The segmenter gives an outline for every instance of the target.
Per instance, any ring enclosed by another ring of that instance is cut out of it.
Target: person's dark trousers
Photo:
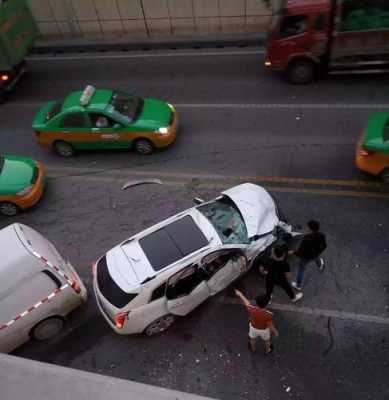
[[[273,290],[275,285],[277,285],[284,289],[288,296],[292,299],[294,299],[295,295],[289,283],[286,278],[278,281],[274,281],[274,280],[270,278],[266,278],[266,295],[268,300],[270,301]]]

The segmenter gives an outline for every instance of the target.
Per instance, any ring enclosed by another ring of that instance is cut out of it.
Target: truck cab
[[[331,28],[331,0],[314,1],[288,0],[280,3],[276,10],[273,6],[273,14],[268,32],[267,52],[266,67],[272,70],[285,72],[289,82],[294,83],[307,83],[312,81],[318,71],[318,67],[324,62],[326,57]]]

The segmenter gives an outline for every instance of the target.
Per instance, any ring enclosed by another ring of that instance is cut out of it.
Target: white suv
[[[279,220],[275,203],[267,191],[257,185],[246,183],[223,192],[221,196],[209,202],[204,202],[162,222],[126,240],[109,251],[93,265],[93,285],[99,309],[112,328],[119,334],[131,334],[143,332],[150,336],[165,330],[173,323],[177,316],[186,315],[209,297],[219,292],[248,270],[257,256],[276,240],[274,233],[275,227],[280,226],[285,230],[291,232],[291,227]]]

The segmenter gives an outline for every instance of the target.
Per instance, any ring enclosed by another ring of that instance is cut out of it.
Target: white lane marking
[[[329,317],[346,320],[360,322],[374,323],[384,325],[389,325],[389,318],[372,315],[362,314],[332,310],[290,305],[288,304],[273,303],[267,308],[274,310],[293,312],[301,314],[319,316]],[[218,301],[224,304],[240,304],[238,300],[233,298],[225,297],[221,297]]]
[[[359,103],[321,103],[250,103],[246,104],[238,103],[234,104],[230,103],[176,103],[174,105],[178,108],[193,108],[224,109],[228,108],[249,109],[294,109],[298,108],[305,109],[382,109],[389,108],[389,104]]]
[[[68,61],[89,60],[125,59],[142,58],[152,58],[175,57],[197,57],[220,56],[250,55],[262,55],[266,53],[266,50],[257,50],[235,51],[207,51],[205,52],[197,50],[192,52],[180,52],[180,51],[165,53],[148,53],[124,54],[94,54],[85,55],[85,54],[53,56],[32,56],[27,58],[27,61],[63,61],[70,60]]]
[[[354,103],[356,104],[348,103],[336,103],[332,104],[326,103],[322,104],[318,103],[301,103],[297,104],[291,103],[252,103],[248,104],[238,103],[235,104],[231,103],[203,103],[205,104],[197,103],[173,103],[177,109],[246,109],[302,109],[325,110],[338,109],[342,110],[365,109],[389,109],[389,103],[376,104],[372,103]],[[21,102],[7,103],[1,106],[0,111],[10,107],[34,107],[41,106],[45,101],[40,102]]]

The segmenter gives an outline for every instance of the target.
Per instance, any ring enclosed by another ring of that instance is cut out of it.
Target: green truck
[[[26,0],[0,0],[0,102],[4,99],[5,95],[12,89],[25,70],[25,59],[38,34],[38,29],[31,11]]]

